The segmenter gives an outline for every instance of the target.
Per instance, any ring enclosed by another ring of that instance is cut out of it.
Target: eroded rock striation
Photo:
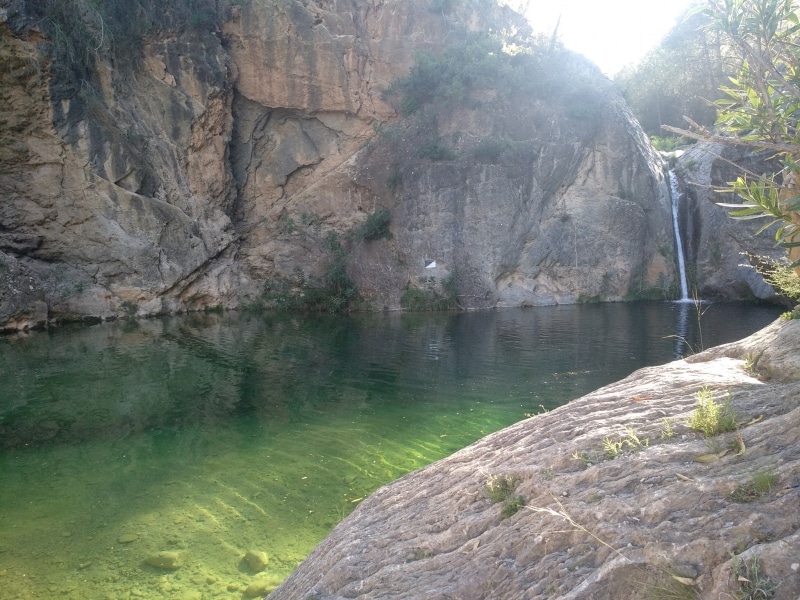
[[[589,598],[598,599],[672,597],[737,597],[757,566],[762,589],[775,588],[775,599],[796,600],[800,586],[800,321],[779,321],[749,338],[662,366],[645,369],[553,411],[535,416],[487,437],[457,453],[376,491],[331,533],[269,599],[443,598],[480,599]],[[721,404],[730,399],[739,429],[707,438],[686,426],[703,389]],[[493,503],[487,488],[511,481],[504,514],[502,501]],[[760,476],[768,484],[757,487]]]

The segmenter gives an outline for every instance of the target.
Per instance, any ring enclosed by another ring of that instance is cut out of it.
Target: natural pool
[[[667,362],[687,350],[739,339],[773,321],[781,309],[746,305],[688,305],[650,303],[566,306],[456,314],[389,314],[328,318],[301,318],[247,314],[201,315],[60,329],[0,339],[0,597],[6,599],[241,598],[253,576],[241,557],[250,548],[268,553],[267,575],[285,578],[322,538],[367,495],[379,486],[460,449],[484,435],[621,378],[639,367]],[[158,551],[178,552],[185,565],[172,572],[143,564],[147,556]]]

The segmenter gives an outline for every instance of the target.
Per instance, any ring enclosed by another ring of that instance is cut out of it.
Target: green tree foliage
[[[715,103],[718,109],[717,132],[696,124],[688,131],[664,128],[698,139],[743,145],[776,154],[786,168],[780,173],[764,175],[745,173],[724,190],[738,195],[745,203],[738,205],[728,205],[734,218],[745,219],[768,218],[768,222],[762,231],[777,223],[776,241],[788,251],[791,264],[800,276],[800,133],[797,128],[800,110],[800,3],[796,0],[707,0],[693,12],[704,16],[712,29],[722,33],[739,59],[739,71],[722,90],[726,95]]]
[[[695,13],[690,15],[673,28],[657,47],[646,55],[641,62],[625,69],[615,77],[615,82],[645,131],[651,136],[662,134],[661,125],[681,126],[685,115],[703,126],[712,126],[715,120],[716,112],[709,102],[722,96],[718,88],[727,80],[727,74],[733,74],[719,31],[706,28],[708,21],[704,14]]]
[[[352,231],[353,238],[359,241],[371,241],[391,237],[391,233],[389,227],[391,220],[391,213],[388,209],[382,208],[376,210],[370,214],[364,222]]]
[[[408,284],[400,299],[400,304],[406,311],[447,311],[459,309],[457,289],[457,276],[451,275],[441,281],[439,286],[434,278],[430,278],[425,282],[424,289]]]
[[[589,72],[596,69],[559,45],[513,34],[465,32],[440,52],[423,51],[418,53],[409,75],[394,82],[387,92],[387,96],[398,98],[398,107],[405,116],[413,114],[426,105],[448,106],[472,103],[471,92],[490,89],[501,97],[545,98],[563,107],[566,116],[581,119],[592,119],[601,112],[597,83]]]
[[[485,34],[472,33],[459,42],[448,46],[439,54],[428,51],[418,52],[413,66],[409,75],[395,82],[389,89],[389,94],[400,92],[401,98],[401,109],[404,115],[412,114],[423,105],[438,100],[448,102],[455,101],[460,102],[466,95],[467,91],[479,85],[487,86],[509,77],[510,64],[502,50],[502,41],[496,37]]]

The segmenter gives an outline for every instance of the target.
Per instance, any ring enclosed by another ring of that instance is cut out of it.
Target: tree
[[[627,67],[616,76],[614,80],[645,131],[652,136],[661,134],[661,126],[665,124],[675,126],[681,125],[683,116],[687,115],[694,121],[707,126],[713,125],[716,114],[709,101],[720,97],[719,87],[727,80],[725,63],[720,42],[720,34],[705,27],[707,19],[699,13],[683,19],[666,35],[664,39],[637,64]],[[727,74],[734,74],[736,70],[730,70]]]
[[[723,191],[733,192],[743,199],[743,204],[726,205],[732,217],[742,219],[771,218],[761,232],[778,223],[776,241],[787,250],[791,265],[800,277],[800,133],[797,126],[800,113],[800,15],[797,0],[705,0],[704,4],[697,7],[690,14],[703,14],[709,21],[709,26],[722,33],[740,60],[738,75],[730,78],[730,85],[723,87],[724,97],[715,102],[718,112],[716,124],[717,129],[713,131],[689,120],[690,130],[664,126],[667,131],[696,139],[741,145],[774,153],[785,167],[780,173],[758,175],[746,172]]]

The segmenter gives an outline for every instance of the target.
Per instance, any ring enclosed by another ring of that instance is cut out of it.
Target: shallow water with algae
[[[260,596],[288,575],[358,502],[378,487],[464,447],[484,435],[621,378],[639,367],[666,362],[689,349],[736,340],[773,321],[779,308],[713,304],[696,309],[667,303],[568,306],[458,314],[384,315],[326,318],[300,318],[246,314],[203,315],[63,328],[0,339],[0,596],[5,599],[229,599]]]

